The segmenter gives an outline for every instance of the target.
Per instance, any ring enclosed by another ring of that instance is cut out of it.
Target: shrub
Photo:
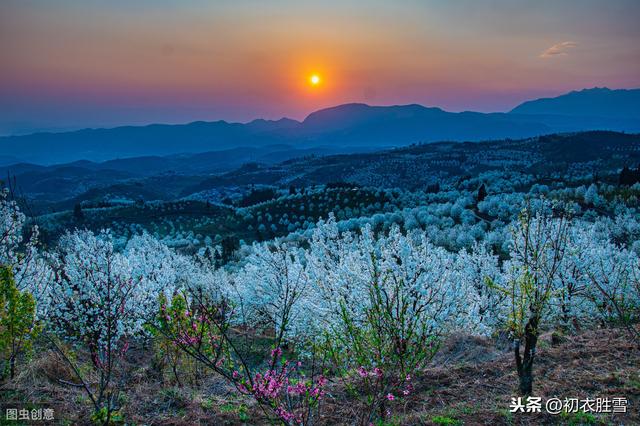
[[[29,354],[32,348],[33,341],[41,329],[36,323],[35,312],[35,301],[31,294],[26,291],[18,291],[11,268],[3,265],[0,269],[0,353],[5,367],[3,373],[13,379],[15,375],[17,358],[21,355]]]

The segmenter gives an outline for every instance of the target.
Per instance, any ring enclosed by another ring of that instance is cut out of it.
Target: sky
[[[349,102],[383,105],[417,103],[453,111],[508,111],[522,101],[590,87],[640,88],[640,0],[388,0],[315,0],[230,0],[1,0],[0,5],[0,135],[94,127],[219,120],[246,122],[256,118],[277,119],[283,117],[302,119],[314,110]],[[309,83],[313,74],[321,79],[316,86]]]

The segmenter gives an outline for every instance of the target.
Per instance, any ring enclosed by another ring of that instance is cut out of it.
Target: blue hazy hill
[[[301,122],[288,119],[273,121],[259,119],[245,124],[220,121],[170,125],[127,126],[108,129],[89,129],[60,133],[39,133],[31,135],[0,137],[0,156],[15,158],[20,161],[42,164],[55,164],[80,160],[105,161],[117,158],[145,157],[227,150],[242,147],[262,147],[287,145],[299,149],[321,147],[343,151],[381,148],[444,140],[455,141],[474,141],[508,138],[522,138],[552,133],[591,130],[608,130],[640,133],[640,90],[589,89],[552,98],[525,102],[508,113],[448,112],[438,108],[418,105],[372,106],[361,104],[347,104],[316,111]]]
[[[513,109],[510,113],[521,114],[533,114],[592,117],[613,118],[625,118],[640,119],[640,89],[622,90],[613,90],[606,88],[594,88],[575,91],[553,98],[544,98],[525,102]]]

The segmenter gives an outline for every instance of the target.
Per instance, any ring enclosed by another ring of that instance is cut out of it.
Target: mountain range
[[[385,148],[435,141],[477,141],[495,139],[529,137],[552,133],[591,130],[608,130],[628,132],[640,132],[640,89],[612,90],[605,88],[594,88],[569,93],[555,98],[539,99],[525,102],[507,113],[448,112],[438,108],[418,105],[376,106],[355,103],[342,105],[313,112],[301,122],[285,118],[275,121],[258,119],[247,123],[231,123],[224,121],[200,122],[178,125],[127,126],[108,129],[89,129],[60,133],[38,133],[30,135],[0,137],[0,166],[24,162],[47,165],[83,160],[102,162],[120,158],[169,156],[249,148],[258,150],[260,156],[276,153],[284,150],[346,152]]]

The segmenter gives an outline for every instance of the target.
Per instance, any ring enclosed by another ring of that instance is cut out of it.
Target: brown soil
[[[458,335],[448,340],[430,367],[415,377],[415,392],[408,398],[395,400],[391,408],[394,415],[388,424],[415,425],[449,424],[482,425],[606,424],[621,425],[640,425],[640,351],[621,329],[597,329],[552,342],[550,334],[542,336],[535,365],[534,394],[545,400],[550,397],[571,398],[625,397],[628,401],[627,414],[597,414],[590,416],[554,416],[544,413],[524,414],[508,412],[511,398],[517,396],[517,377],[515,373],[513,356],[509,351],[496,349],[495,342],[487,339]],[[175,385],[167,373],[164,378],[152,365],[146,351],[138,350],[130,359],[126,369],[129,380],[123,395],[123,413],[127,423],[153,425],[203,425],[242,424],[241,418],[247,419],[246,424],[265,423],[257,407],[248,400],[238,398],[232,388],[213,375],[195,385],[191,382],[181,387]],[[54,407],[59,424],[88,424],[91,406],[81,388],[77,387],[72,373],[53,352],[43,351],[22,368],[18,377],[0,388],[1,407],[42,405]],[[345,394],[343,386],[338,382],[330,383],[322,408],[322,424],[353,424],[358,406]],[[0,424],[4,424],[4,409],[0,416]]]

